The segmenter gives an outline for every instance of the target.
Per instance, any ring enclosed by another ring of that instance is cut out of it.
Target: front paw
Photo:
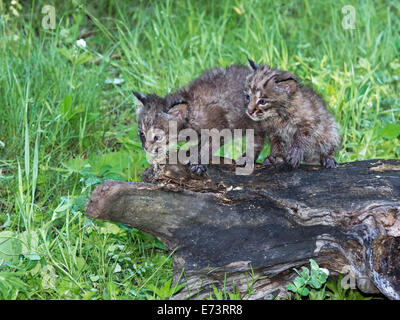
[[[332,157],[325,157],[327,158],[322,158],[321,161],[321,165],[325,167],[326,168],[337,168],[338,166],[336,160]]]
[[[277,158],[271,155],[270,155],[268,156],[267,156],[263,162],[264,165],[269,165],[267,166],[275,165],[277,160],[275,159]]]
[[[288,156],[286,160],[287,163],[293,168],[297,168],[299,165],[302,160],[303,162],[304,156],[304,152],[303,148],[299,147],[291,147],[289,150]]]
[[[241,167],[245,167],[247,164],[254,163],[254,159],[248,159],[245,154],[244,155],[240,157],[235,160],[235,164]]]
[[[189,170],[193,173],[200,176],[205,175],[207,175],[207,165],[199,164],[189,164]]]

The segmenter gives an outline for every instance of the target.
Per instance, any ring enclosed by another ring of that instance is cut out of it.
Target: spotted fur
[[[247,107],[246,114],[266,130],[271,146],[270,154],[265,161],[266,165],[276,163],[277,158],[281,158],[294,167],[298,166],[300,162],[314,163],[319,162],[324,166],[329,168],[337,166],[334,155],[339,146],[340,141],[338,126],[332,115],[327,109],[323,99],[312,89],[300,83],[299,79],[291,73],[266,66],[259,66],[252,61],[248,61],[253,72],[246,78],[245,94]]]
[[[251,75],[251,70],[244,66],[232,66],[225,68],[215,68],[205,72],[191,83],[175,92],[164,97],[160,97],[154,94],[146,95],[134,93],[142,107],[138,112],[138,130],[142,140],[143,149],[152,154],[156,153],[162,142],[169,141],[168,124],[171,119],[178,122],[178,130],[186,128],[192,128],[199,134],[202,129],[232,130],[237,129],[254,129],[255,135],[255,160],[263,148],[265,137],[265,131],[256,123],[247,117],[245,113],[244,87],[247,76]],[[154,141],[155,129],[160,129],[167,134]]]

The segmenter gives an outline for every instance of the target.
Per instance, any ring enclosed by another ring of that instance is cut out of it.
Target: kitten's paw
[[[250,159],[249,159],[244,155],[235,160],[235,164],[241,167],[245,167],[249,162]],[[250,161],[254,163],[256,161],[252,160],[254,161]]]
[[[290,148],[288,156],[286,160],[286,162],[294,168],[297,168],[299,165],[302,160],[303,162],[304,156],[304,151],[302,148],[298,147],[294,147]]]
[[[321,165],[326,168],[337,168],[338,166],[337,162],[336,161],[333,157],[325,157],[321,159]]]
[[[189,164],[189,170],[193,173],[200,176],[205,175],[207,175],[207,165],[197,164]]]
[[[276,163],[276,157],[269,155],[271,156],[267,156],[263,162],[264,165],[269,165],[267,166],[275,165]]]

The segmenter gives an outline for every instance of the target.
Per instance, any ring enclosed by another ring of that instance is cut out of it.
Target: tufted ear
[[[281,90],[287,93],[287,94],[291,94],[295,92],[297,88],[298,79],[292,74],[288,72],[282,72],[275,76],[275,85]]]
[[[147,98],[149,98],[145,95],[134,91],[133,94],[137,99],[140,105],[143,106],[144,106],[147,101]]]
[[[250,67],[253,71],[256,71],[259,67],[260,66],[253,61],[249,59],[248,58],[248,62]]]
[[[186,121],[188,117],[188,104],[184,101],[177,101],[171,106],[167,113],[168,114],[181,121]]]

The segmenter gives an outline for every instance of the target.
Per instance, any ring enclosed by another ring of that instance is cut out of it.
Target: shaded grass
[[[13,272],[29,286],[11,285],[12,290],[0,290],[1,298],[66,299],[70,298],[107,299],[142,299],[154,296],[148,288],[163,285],[171,276],[171,262],[161,243],[137,230],[84,218],[84,204],[93,187],[107,178],[137,181],[147,164],[136,134],[135,104],[130,91],[153,92],[163,95],[187,83],[208,68],[246,62],[248,58],[292,71],[317,90],[325,99],[341,126],[343,147],[338,154],[339,162],[376,158],[398,158],[400,154],[399,134],[396,127],[400,120],[399,75],[399,4],[395,1],[340,1],[328,3],[324,1],[303,1],[285,4],[273,1],[168,1],[158,2],[137,1],[130,3],[103,0],[89,3],[66,2],[56,5],[56,30],[46,30],[41,27],[43,1],[20,5],[18,17],[13,14],[9,3],[0,2],[0,194],[0,232],[12,232],[7,237],[11,255],[0,255],[0,272]],[[341,7],[350,4],[356,8],[356,30],[343,30]],[[90,32],[86,50],[75,46],[75,42],[84,34]],[[105,84],[106,79],[122,78],[126,81],[121,85]]]

